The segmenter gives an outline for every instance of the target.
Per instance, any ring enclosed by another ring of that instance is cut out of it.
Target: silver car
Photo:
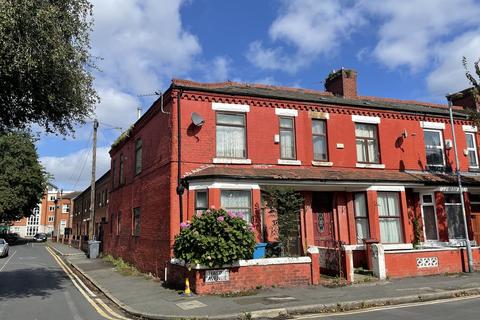
[[[0,239],[0,257],[4,257],[8,256],[9,252],[9,246],[7,242],[3,239]]]

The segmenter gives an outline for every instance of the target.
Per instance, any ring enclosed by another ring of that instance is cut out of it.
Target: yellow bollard
[[[189,296],[191,295],[190,285],[189,284],[189,280],[188,275],[185,280],[185,286],[184,295]]]

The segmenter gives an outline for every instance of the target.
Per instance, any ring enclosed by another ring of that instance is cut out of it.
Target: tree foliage
[[[17,220],[25,216],[29,216],[34,208],[39,202],[46,187],[47,177],[42,167],[39,163],[36,149],[31,136],[25,133],[12,132],[0,135],[0,222]]]
[[[465,70],[465,75],[468,80],[473,87],[469,90],[475,100],[478,106],[478,102],[480,91],[480,59],[474,62],[474,66],[475,74],[472,74],[468,66],[468,62],[465,56],[464,58],[463,56],[462,63]],[[472,121],[475,126],[480,126],[480,116],[479,112],[475,109],[466,110],[470,120]]]
[[[92,26],[92,7],[88,0],[0,0],[0,132],[11,130],[27,128],[33,123],[40,125],[48,132],[57,132],[64,134],[71,132],[75,124],[82,123],[86,117],[92,113],[98,97],[92,85],[93,79],[91,71],[95,67],[89,52],[89,36]]]
[[[284,253],[292,254],[293,255],[298,254],[298,243],[300,219],[300,211],[304,202],[302,195],[290,188],[273,188],[267,190],[267,197],[266,195],[267,206],[273,210],[276,214],[276,219],[274,222],[275,230],[284,249]]]
[[[200,264],[212,267],[219,267],[225,264],[230,264],[241,259],[251,259],[256,244],[252,227],[247,224],[241,213],[227,212],[223,209],[209,209],[202,214],[195,216],[191,222],[185,222],[181,224],[181,233],[175,238],[174,249],[174,256],[184,261],[189,264]]]

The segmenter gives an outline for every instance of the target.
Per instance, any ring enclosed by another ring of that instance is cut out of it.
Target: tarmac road
[[[364,310],[327,315],[308,315],[295,317],[295,319],[302,320],[334,320],[405,320],[414,320],[418,319],[423,320],[449,320],[472,319],[480,319],[480,296],[466,297],[447,300],[442,300],[406,305],[402,305],[386,307],[382,307],[377,309]]]
[[[75,286],[69,277],[42,243],[26,243],[10,247],[9,257],[0,259],[0,320],[50,320],[55,319],[59,320],[68,319],[78,320],[87,319],[104,319]]]

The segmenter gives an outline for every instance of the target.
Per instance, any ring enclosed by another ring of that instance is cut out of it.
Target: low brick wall
[[[298,258],[275,258],[248,260],[243,260],[234,265],[229,266],[219,269],[211,269],[201,266],[195,266],[189,273],[190,287],[192,291],[198,294],[214,294],[245,291],[261,287],[269,287],[274,286],[279,287],[306,286],[312,283],[311,257],[300,257]],[[180,262],[172,260],[168,266],[167,281],[168,285],[174,287],[183,289],[184,285],[184,280],[187,273],[186,267]],[[211,273],[211,270],[227,270],[229,279],[228,281],[215,281],[207,280],[207,273]]]
[[[465,248],[442,248],[440,249],[399,250],[395,251],[385,251],[385,260],[386,276],[394,278],[451,273],[456,273],[468,271],[468,262]],[[472,249],[474,261],[474,265],[480,266],[480,248],[476,247]]]

